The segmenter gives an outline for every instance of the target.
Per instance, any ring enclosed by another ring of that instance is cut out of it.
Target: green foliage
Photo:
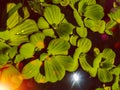
[[[35,47],[33,47],[35,46],[30,43],[25,43],[27,44],[22,45],[20,49],[20,54],[25,57],[25,59],[32,57],[33,57]]]
[[[25,79],[29,79],[35,76],[35,74],[36,76],[38,72],[39,74],[39,68],[42,63],[41,63],[38,59],[30,62],[23,68],[22,73],[22,74]]]
[[[48,52],[49,56],[50,54],[54,55],[63,54],[67,55],[68,53],[68,49],[70,48],[70,44],[66,41],[61,39],[53,39],[49,44],[47,50],[48,48]]]
[[[102,52],[99,48],[94,47],[94,44],[90,38],[89,40],[89,29],[92,32],[96,32],[99,34],[103,34],[105,33],[109,35],[114,35],[111,29],[120,23],[120,10],[119,6],[114,7],[108,15],[110,20],[107,23],[104,19],[104,10],[101,5],[97,4],[96,0],[51,0],[51,3],[47,3],[46,0],[34,0],[32,1],[28,1],[30,8],[29,8],[21,3],[16,4],[14,3],[7,3],[7,15],[8,15],[6,23],[6,27],[4,31],[0,32],[0,80],[5,81],[12,77],[15,81],[10,83],[13,85],[16,84],[15,89],[22,83],[22,79],[29,79],[33,78],[38,83],[56,82],[63,79],[66,71],[70,72],[74,72],[80,65],[83,70],[89,73],[91,77],[97,77],[101,83],[107,83],[111,82],[114,84],[111,86],[103,86],[102,88],[98,88],[95,90],[112,90],[120,90],[120,65],[116,66],[114,62],[115,62],[116,54],[112,49],[108,48],[104,48]],[[75,23],[69,20],[68,16],[65,11],[68,7],[72,9],[71,11],[70,18],[75,19]],[[89,51],[94,52],[94,56],[91,61],[91,59],[89,59]],[[23,67],[18,66],[20,63],[24,64]],[[38,17],[34,17],[36,20],[33,19],[34,14],[39,16]],[[29,9],[33,10],[32,14]],[[43,69],[44,73],[40,71]],[[71,51],[72,47],[74,50]],[[26,62],[23,61],[26,60]]]
[[[44,12],[44,16],[45,18],[48,22],[48,23],[54,27],[55,27],[63,20],[64,16],[64,14],[62,14],[59,7],[55,5],[51,5],[51,6],[46,7]]]

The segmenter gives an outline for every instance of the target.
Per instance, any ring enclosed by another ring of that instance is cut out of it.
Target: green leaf
[[[50,28],[51,29],[44,29],[43,32],[45,36],[50,36],[48,37],[56,38],[54,30]]]
[[[97,20],[85,19],[84,24],[85,22],[85,26],[89,28],[94,32],[104,33],[105,27],[105,21],[101,20]]]
[[[34,76],[34,80],[38,83],[46,83],[47,81],[45,76],[40,73],[38,73],[38,74]]]
[[[78,60],[81,53],[80,50],[82,48],[76,48],[74,53],[73,56],[74,61],[76,65],[76,69],[77,69],[79,65]]]
[[[16,46],[20,45],[21,43],[28,42],[28,35],[32,34],[33,32],[37,32],[38,30],[38,28],[34,20],[28,19],[26,20],[14,28],[9,31],[9,37],[10,39],[8,43],[9,45]]]
[[[95,68],[99,68],[100,67],[100,63],[102,60],[102,54],[101,53],[97,55],[93,61],[93,67]]]
[[[13,7],[13,8],[8,11],[8,17],[9,17],[13,14],[19,9],[22,7],[22,3],[18,3],[18,4]]]
[[[105,68],[105,69],[109,70],[114,67],[113,63],[111,61],[107,60],[106,60],[102,62],[101,61],[100,66],[101,68]]]
[[[103,18],[104,14],[104,12],[102,6],[101,6],[98,4],[93,4],[88,6],[85,8],[85,12],[84,15],[87,19],[88,18],[95,20],[99,20]]]
[[[66,70],[71,72],[75,71],[75,68],[74,67],[76,66],[72,57],[70,56],[66,56],[58,55],[60,56],[55,56],[55,58],[65,69]]]
[[[78,11],[80,14],[81,16],[85,11],[86,7],[89,5],[96,4],[96,0],[80,0],[80,2],[78,4]]]
[[[113,33],[111,29],[115,27],[117,23],[113,20],[110,20],[107,24],[106,22],[106,27],[105,32],[109,35],[113,35]]]
[[[81,54],[79,58],[79,61],[82,68],[84,70],[87,72],[89,72],[89,74],[93,77],[95,77],[97,73],[97,68],[92,67],[87,61],[86,58],[86,54]]]
[[[104,83],[111,82],[113,80],[113,76],[112,75],[108,70],[99,68],[98,71],[98,77],[100,81]]]
[[[10,46],[3,42],[0,42],[0,55],[2,53],[3,54],[7,54],[10,49]]]
[[[18,15],[18,11],[13,11],[15,12],[12,11],[10,15],[8,19],[7,20],[7,28],[10,29],[14,27],[20,22],[21,18],[19,14]],[[7,12],[9,12],[10,14],[10,10],[12,10],[12,8],[13,8],[17,5],[14,3],[9,3],[7,6]]]
[[[118,65],[118,66],[112,69],[111,72],[112,74],[119,75],[120,73],[120,65]]]
[[[47,21],[42,17],[41,16],[38,20],[38,27],[41,29],[45,29],[49,28],[49,25]]]
[[[75,4],[76,3],[80,0],[70,0],[70,4],[74,6]]]
[[[4,54],[0,54],[0,65],[4,65],[8,63],[9,57],[8,56]]]
[[[87,37],[87,28],[83,27],[77,27],[76,30],[77,34],[81,37]]]
[[[8,44],[12,46],[18,46],[23,43],[28,42],[28,37],[26,36],[16,35],[12,35],[8,41]]]
[[[55,82],[62,79],[63,78],[65,74],[65,70],[63,66],[53,57],[52,56],[51,60],[46,60],[45,63],[45,75],[47,80],[51,82]]]
[[[72,35],[70,38],[70,43],[74,46],[78,45],[77,44],[78,35],[77,37],[77,35]]]
[[[14,57],[17,53],[17,49],[19,48],[15,47],[11,47],[8,53],[8,55],[11,59],[14,58]]]
[[[11,36],[14,35],[28,35],[34,33],[32,32],[37,32],[38,30],[38,29],[37,25],[35,21],[31,19],[26,19],[25,21],[18,25],[14,28],[10,30],[10,34]]]
[[[52,0],[52,3],[57,4],[61,3],[60,2],[60,0]]]
[[[73,11],[73,14],[76,21],[79,26],[84,27],[83,21],[81,16],[79,14],[76,9]]]
[[[41,32],[33,34],[30,38],[30,42],[36,47],[40,50],[45,47],[44,43],[45,35],[42,33]]]
[[[68,52],[69,47],[70,49],[70,44],[66,41],[62,39],[53,39],[49,44],[47,50],[48,48],[48,52],[49,56],[50,54],[54,55],[61,54],[65,54],[65,56]]]
[[[90,39],[86,38],[82,38],[78,40],[78,44],[77,45],[80,49],[79,53],[80,52],[81,52],[85,53],[88,52],[91,48],[92,47],[92,43]]]
[[[88,5],[96,4],[96,0],[84,0],[86,1]]]
[[[112,86],[112,90],[120,90],[119,80],[119,76],[118,74],[115,78],[115,81]]]
[[[78,11],[80,14],[81,16],[83,12],[84,14],[85,9],[87,6],[86,0],[81,0],[78,4]]]
[[[118,6],[117,8],[113,8],[111,11],[110,15],[112,19],[116,21],[118,23],[120,23],[120,8]]]
[[[5,83],[9,84],[9,85],[12,90],[15,90],[22,84],[23,78],[20,72],[12,65],[10,64],[5,65],[2,69],[3,69],[1,75],[1,83]]]
[[[115,52],[111,49],[109,48],[105,48],[102,53],[103,54],[103,58],[110,60],[112,60],[112,63],[114,63],[114,60],[116,56]]]
[[[68,23],[61,23],[58,28],[57,31],[58,35],[62,37],[62,36],[66,36],[72,33],[73,29],[73,28],[72,24]]]
[[[27,19],[30,15],[30,14],[27,7],[23,7],[22,9],[24,14],[24,19],[23,20]]]
[[[60,0],[60,2],[61,6],[65,6],[69,5],[70,1],[71,0]]]
[[[104,88],[96,88],[98,89],[94,89],[97,90],[104,90]]]
[[[24,60],[24,56],[20,54],[16,55],[14,62],[14,63],[18,63]]]
[[[59,7],[55,5],[51,5],[51,6],[46,7],[44,11],[44,16],[46,20],[47,20],[50,25],[57,25],[63,20],[64,16],[64,14],[62,14]]]
[[[7,40],[9,39],[9,31],[7,30],[0,32],[0,39]]]
[[[22,76],[23,74],[24,79],[29,79],[37,75],[39,72],[40,65],[43,64],[37,59],[35,60],[34,60],[25,65],[22,71]]]
[[[20,54],[24,56],[25,59],[33,57],[34,53],[34,49],[35,49],[34,45],[33,45],[30,43],[25,43],[27,44],[23,44],[20,49]]]

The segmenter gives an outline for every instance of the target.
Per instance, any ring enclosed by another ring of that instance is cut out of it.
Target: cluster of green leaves
[[[105,33],[109,35],[113,34],[111,30],[117,23],[120,23],[120,11],[119,7],[113,8],[112,12],[107,15],[111,18],[109,22],[105,22],[103,19],[104,15],[104,10],[102,6],[96,3],[96,0],[52,0],[52,4],[48,4],[43,0],[34,0],[28,2],[35,13],[40,14],[39,18],[37,22],[34,20],[29,18],[30,14],[27,8],[20,3],[17,4],[13,3],[8,3],[7,7],[7,11],[8,17],[6,30],[0,32],[0,74],[0,80],[7,82],[10,76],[14,76],[19,75],[24,79],[34,78],[35,81],[39,83],[54,82],[61,80],[65,75],[66,71],[72,72],[76,70],[80,64],[83,70],[89,73],[91,77],[97,77],[103,83],[107,83],[112,81],[115,74],[115,80],[112,86],[108,86],[114,90],[119,90],[120,88],[119,83],[120,79],[120,65],[116,66],[114,65],[116,53],[112,49],[106,48],[101,52],[98,48],[94,48],[95,57],[93,61],[93,64],[89,64],[87,56],[88,52],[92,49],[92,42],[88,37],[87,39],[88,30],[101,34]],[[67,20],[65,14],[61,12],[60,6],[64,7],[69,6],[73,11],[73,16],[70,17],[75,19],[78,25],[74,25]],[[18,84],[15,88],[21,84],[22,79],[17,76],[14,81],[11,80],[12,85],[16,83]],[[28,61],[28,63],[23,63],[26,65],[20,70],[19,64],[24,61]],[[76,47],[72,54],[73,55],[69,54],[69,51],[73,46]],[[51,38],[46,46],[45,40],[47,37]],[[18,11],[21,8],[24,15],[22,17]],[[109,90],[104,88],[99,88],[95,90]],[[36,58],[36,53],[40,54]],[[43,69],[44,73],[40,71]],[[78,5],[76,9],[76,5]],[[19,83],[17,83],[18,81],[19,79]]]

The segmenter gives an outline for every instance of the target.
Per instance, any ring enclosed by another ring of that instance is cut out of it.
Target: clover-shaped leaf
[[[81,37],[87,37],[87,28],[83,27],[77,27],[76,30],[77,34]]]
[[[77,35],[72,35],[70,38],[70,43],[74,46],[78,45],[77,44],[78,35],[77,37]]]
[[[60,39],[53,39],[49,44],[47,50],[48,48],[48,54],[56,55],[59,54],[65,54],[65,56],[68,52],[69,47],[70,49],[70,44],[66,41],[62,39],[58,38]]]
[[[60,0],[52,0],[52,3],[59,4],[60,2]]]
[[[7,30],[0,32],[0,39],[7,40],[9,39],[9,31]]]
[[[113,35],[113,33],[111,29],[115,27],[117,23],[115,22],[117,21],[111,20],[107,23],[106,22],[106,27],[105,32],[109,35]]]
[[[100,81],[104,83],[111,82],[113,79],[112,73],[105,69],[103,69],[99,68],[98,71],[98,77]]]
[[[101,6],[97,4],[91,4],[93,5],[88,5],[85,9],[84,17],[85,16],[87,18],[93,19],[94,20],[99,20],[103,18],[104,14],[104,12],[102,6]]]
[[[102,54],[101,53],[97,55],[93,61],[93,67],[98,68],[100,67],[100,63],[102,60]]]
[[[14,63],[18,63],[24,60],[25,59],[23,55],[19,54],[18,53],[15,57]]]
[[[7,63],[9,59],[9,57],[8,56],[4,54],[0,54],[0,65],[2,65],[2,66],[6,64],[7,64]]]
[[[73,14],[76,21],[79,26],[84,27],[83,21],[81,16],[79,14],[77,10],[75,9],[74,8]]]
[[[49,29],[44,29],[43,32],[45,36],[50,36],[48,37],[56,38],[54,30],[51,28]]]
[[[103,58],[111,60],[109,59],[115,59],[116,54],[115,53],[113,50],[109,48],[105,48],[102,53],[103,54]]]
[[[49,25],[47,21],[42,17],[41,16],[38,20],[38,26],[40,29],[44,29],[49,28]]]
[[[43,33],[39,32],[34,34],[30,37],[30,42],[36,47],[40,50],[45,47],[44,43],[45,35]]]
[[[38,83],[46,83],[47,81],[46,77],[40,73],[38,73],[38,74],[34,76],[34,80]]]
[[[20,49],[20,53],[25,59],[33,57],[34,53],[35,46],[34,45],[30,43],[25,43],[27,44],[23,44]]]
[[[67,36],[72,33],[73,27],[70,23],[61,23],[58,28],[57,31],[58,35],[62,37],[63,36]]]
[[[23,67],[22,74],[24,78],[25,79],[29,79],[37,75],[39,72],[40,65],[43,64],[37,59],[35,60],[34,60],[30,62]]]
[[[71,71],[71,72],[75,70],[74,66],[76,66],[72,57],[70,56],[66,56],[58,55],[60,56],[56,56],[55,58],[63,67],[64,65],[65,70],[70,71]]]
[[[69,5],[70,1],[71,0],[60,0],[60,2],[61,6],[65,6]]]
[[[119,78],[120,76],[118,74],[115,78],[115,81],[112,86],[112,90],[119,90],[120,88],[119,81],[120,83]]]
[[[109,14],[113,20],[114,20],[118,23],[120,23],[120,8],[118,7],[119,8],[114,8],[112,9],[110,14]]]
[[[104,33],[105,27],[105,21],[101,20],[97,20],[85,19],[84,23],[85,21],[85,26],[89,28],[94,32]]]
[[[80,49],[80,51],[78,52],[83,52],[84,53],[88,52],[91,48],[92,44],[91,40],[87,38],[82,38],[78,40],[78,44],[77,45]]]
[[[20,72],[12,65],[10,64],[8,64],[4,66],[2,71],[0,79],[1,81],[1,83],[9,83],[11,89],[13,90],[18,88],[21,84],[23,80],[23,78]]]
[[[17,53],[17,49],[19,48],[15,47],[11,47],[8,53],[8,55],[11,59],[14,58],[14,57]]]
[[[12,29],[10,31],[11,36],[12,35],[16,35],[14,34],[19,35],[28,35],[34,33],[32,32],[37,32],[38,30],[38,29],[37,25],[35,21],[31,19],[26,19],[24,22],[18,25]]]
[[[62,14],[59,7],[55,5],[51,5],[51,6],[46,7],[44,12],[44,16],[46,20],[47,20],[49,24],[55,26],[53,25],[58,25],[63,19],[64,18],[64,14]]]
[[[80,0],[78,4],[78,11],[80,14],[81,16],[85,11],[86,7],[92,5],[92,4],[96,4],[96,0]]]
[[[12,46],[18,46],[23,43],[28,42],[28,37],[26,36],[16,35],[14,35],[9,38],[11,39],[8,39],[8,44]]]
[[[118,65],[118,66],[112,69],[111,72],[111,73],[115,75],[119,75],[120,73],[120,65]]]
[[[17,25],[20,21],[21,18],[19,14],[18,13],[17,9],[20,8],[21,7],[21,3],[20,6],[18,3],[18,6],[14,3],[9,3],[7,6],[7,12],[9,16],[9,18],[7,20],[7,28],[10,29]],[[17,8],[15,7],[17,6]],[[14,8],[15,8],[15,9],[14,10]]]
[[[95,77],[97,73],[97,69],[93,67],[88,63],[86,58],[86,54],[81,54],[79,58],[80,66],[81,64],[82,69],[89,73],[92,77]]]
[[[62,79],[63,78],[65,74],[65,70],[63,66],[53,57],[52,56],[51,60],[46,60],[45,63],[45,75],[47,80],[53,82],[55,82]]]
[[[28,19],[26,20],[22,23],[18,25],[9,31],[9,38],[8,42],[9,40],[8,44],[15,46],[21,45],[20,44],[28,41],[28,35],[32,34],[33,32],[37,32],[38,30],[37,24],[36,24],[34,20]]]

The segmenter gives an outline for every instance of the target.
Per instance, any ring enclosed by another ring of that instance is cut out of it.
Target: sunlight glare
[[[77,82],[79,81],[79,75],[76,73],[74,73],[73,76],[74,81]]]
[[[8,85],[0,83],[0,90],[10,90],[10,87]]]

